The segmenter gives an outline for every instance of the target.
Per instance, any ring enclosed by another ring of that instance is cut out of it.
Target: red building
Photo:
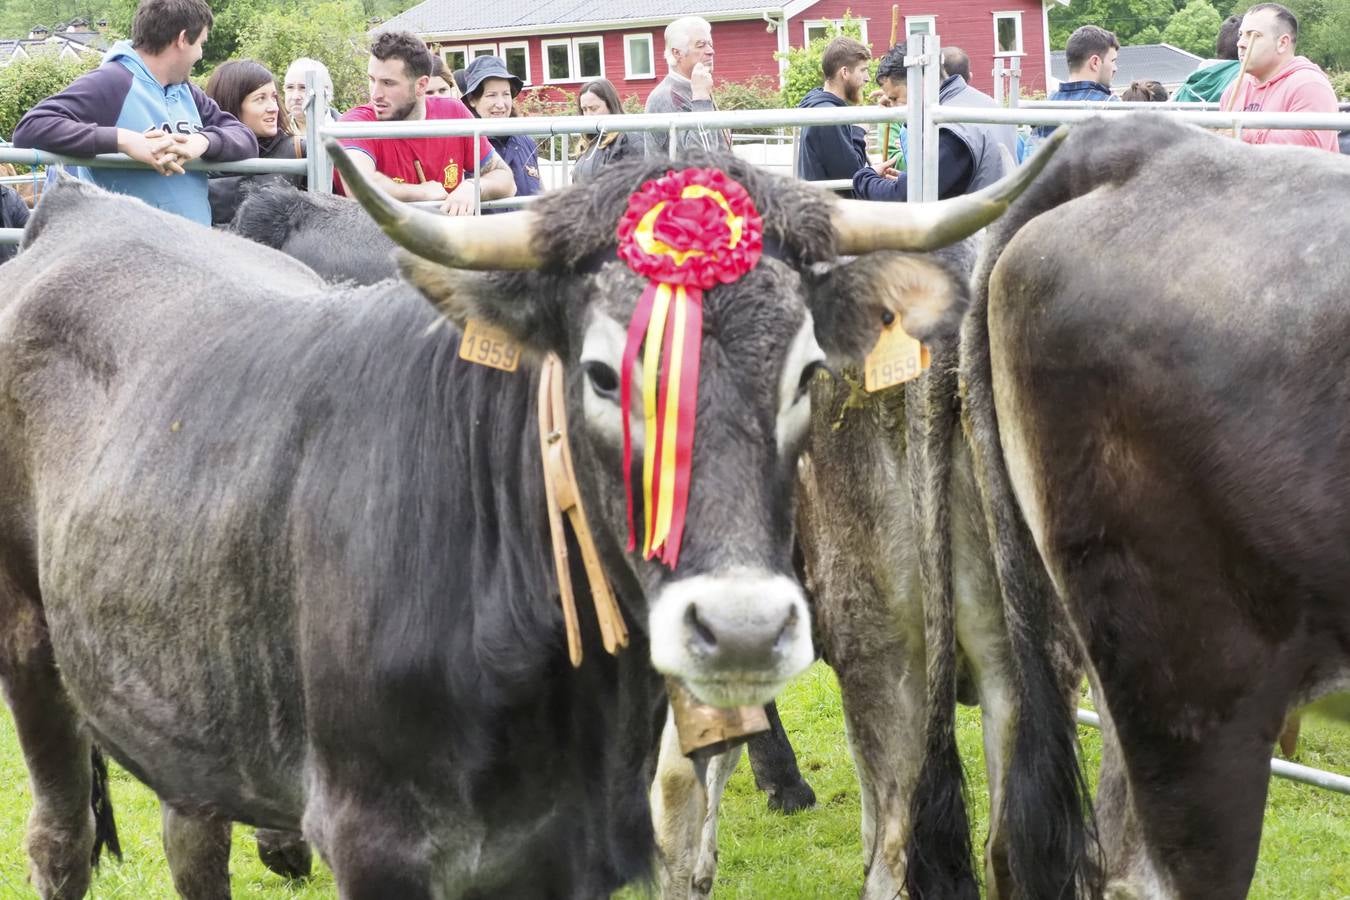
[[[888,48],[893,0],[650,0],[641,3],[606,0],[580,4],[572,0],[425,0],[380,27],[408,29],[422,36],[454,70],[479,55],[497,55],[532,89],[573,94],[585,80],[603,76],[615,84],[621,96],[636,94],[643,100],[668,70],[663,57],[663,30],[673,19],[697,14],[712,23],[717,81],[748,81],[756,76],[779,77],[781,64],[774,54],[806,44],[848,13],[862,22],[862,38],[878,57]],[[944,44],[961,47],[971,58],[971,82],[981,90],[992,93],[995,59],[1020,57],[1023,88],[1044,91],[1049,66],[1046,3],[1064,0],[912,0],[900,4],[899,36],[936,32]]]

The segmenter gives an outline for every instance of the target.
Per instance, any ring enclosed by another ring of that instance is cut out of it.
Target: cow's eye
[[[603,362],[593,361],[585,361],[583,367],[587,380],[593,392],[600,397],[617,403],[620,398],[619,389],[620,385],[618,373],[611,367]]]
[[[796,395],[794,402],[800,401],[804,397],[809,394],[811,382],[819,372],[825,369],[824,363],[819,360],[810,362],[803,370],[799,382]]]

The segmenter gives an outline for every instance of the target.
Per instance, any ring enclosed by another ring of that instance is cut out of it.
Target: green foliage
[[[1172,16],[1162,34],[1162,41],[1206,58],[1213,54],[1216,39],[1222,20],[1215,8],[1206,0],[1192,0],[1184,8]]]
[[[833,38],[841,35],[851,37],[861,41],[861,20],[853,17],[850,11],[846,11],[840,25],[833,28],[830,36],[812,41],[807,47],[789,49],[785,55],[775,54],[776,58],[786,58],[787,64],[782,92],[782,104],[786,107],[796,107],[809,91],[822,85],[823,75],[821,64],[824,49]]]
[[[1063,49],[1070,34],[1081,25],[1093,24],[1114,32],[1122,44],[1144,43],[1134,37],[1151,26],[1158,30],[1164,28],[1173,14],[1184,5],[1185,0],[1074,0],[1067,8],[1055,3],[1049,12],[1051,46],[1055,49]]]
[[[98,58],[64,61],[54,58],[41,57],[34,59],[22,59],[0,69],[0,135],[9,138],[18,122],[29,109],[45,98],[63,89],[78,77],[98,65]]]
[[[1155,25],[1150,25],[1132,37],[1128,42],[1129,45],[1140,45],[1157,44],[1163,42],[1163,32]]]
[[[263,62],[280,80],[291,61],[298,57],[307,56],[323,61],[333,78],[336,106],[342,110],[368,101],[366,69],[368,46],[363,5],[357,0],[304,0],[294,7],[268,9],[255,16],[239,34],[236,58],[251,58]]]
[[[1346,99],[1350,98],[1350,71],[1343,71],[1329,75],[1334,90],[1338,98],[1342,99]]]
[[[87,18],[92,24],[105,17],[119,33],[127,33],[135,6],[135,0],[0,0],[0,37],[9,38],[26,37],[32,28],[39,25],[49,28],[77,17]]]
[[[1350,70],[1350,3],[1345,0],[1289,0],[1285,3],[1298,18],[1300,23],[1300,34],[1297,48],[1298,52],[1327,69]]]

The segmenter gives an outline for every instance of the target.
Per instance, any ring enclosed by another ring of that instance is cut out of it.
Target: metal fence
[[[995,96],[1006,96],[1010,105],[1004,108],[948,107],[937,102],[940,83],[940,39],[934,35],[915,35],[911,40],[912,55],[905,57],[908,70],[908,106],[720,111],[661,115],[631,114],[604,116],[522,117],[498,120],[468,119],[331,124],[320,127],[319,97],[313,73],[308,73],[307,160],[250,160],[228,163],[188,162],[188,170],[226,173],[306,175],[310,191],[330,192],[333,171],[322,138],[473,137],[525,135],[540,139],[562,137],[566,149],[572,136],[601,136],[610,132],[667,133],[670,148],[678,148],[678,133],[691,129],[716,130],[879,124],[908,125],[909,132],[907,152],[908,200],[937,200],[937,127],[950,122],[1025,125],[1067,125],[1100,116],[1123,116],[1140,109],[1163,112],[1184,122],[1213,129],[1232,129],[1237,137],[1243,128],[1350,130],[1350,112],[1322,114],[1219,111],[1217,104],[1162,103],[1019,101],[1017,64],[995,70]],[[90,160],[0,145],[0,162],[31,166],[64,165],[134,168],[143,166],[121,154],[102,154]],[[1350,795],[1350,777],[1273,759],[1272,774]],[[523,206],[532,198],[480,202],[480,208]],[[21,229],[0,229],[0,243],[18,243]],[[1080,723],[1101,727],[1095,712],[1078,710]],[[848,189],[850,181],[820,182],[828,189]],[[3,179],[7,182],[32,180],[27,175]]]

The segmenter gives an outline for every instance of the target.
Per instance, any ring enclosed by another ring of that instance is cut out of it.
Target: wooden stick
[[[418,184],[425,183],[427,179],[426,179],[422,165],[419,160],[414,159],[414,167],[418,177]]]
[[[893,4],[889,40],[887,51],[896,44],[899,19],[899,4]],[[883,159],[889,158],[889,146],[891,122],[883,123],[880,154]]]
[[[1221,107],[1221,112],[1230,112],[1237,101],[1237,97],[1242,85],[1251,55],[1252,48],[1256,41],[1262,35],[1258,34],[1253,35],[1248,44],[1247,51],[1243,56],[1238,74],[1233,83],[1233,89],[1225,108]]]

